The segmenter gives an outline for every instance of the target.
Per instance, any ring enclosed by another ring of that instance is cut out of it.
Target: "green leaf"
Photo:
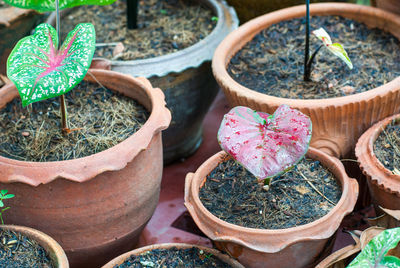
[[[14,83],[18,90],[21,97],[23,106],[42,100],[61,95],[66,93],[73,88],[84,78],[90,65],[95,49],[95,31],[93,25],[89,23],[83,23],[76,26],[74,30],[70,32],[59,50],[57,50],[58,42],[56,31],[50,24],[40,24],[35,30],[34,35],[23,38],[17,44],[9,56],[7,63],[7,74],[9,79]]]
[[[8,190],[7,189],[3,189],[1,190],[0,191],[1,195],[3,195],[7,194]]]
[[[371,240],[365,247],[359,255],[351,262],[347,268],[364,267],[400,267],[400,261],[397,257],[391,256],[385,256],[391,248],[395,248],[400,240],[400,228],[396,228],[392,229],[388,229],[382,232]]]
[[[4,204],[2,200],[0,200],[0,207],[4,207]]]
[[[167,11],[165,9],[161,9],[160,12],[161,14],[166,15],[167,13]]]
[[[13,194],[8,194],[4,196],[3,199],[9,199],[15,197],[15,195]]]
[[[55,0],[3,0],[8,4],[17,7],[27,9],[34,9],[40,12],[55,11]],[[83,5],[106,5],[111,4],[117,0],[59,0],[59,8],[62,9]]]
[[[213,21],[218,21],[218,17],[214,16],[210,19]]]
[[[346,64],[351,70],[353,67],[353,65],[345,50],[341,44],[337,43],[332,43],[331,39],[329,35],[323,28],[319,28],[319,29],[313,31],[313,34],[322,41],[326,48],[332,53],[346,63]]]

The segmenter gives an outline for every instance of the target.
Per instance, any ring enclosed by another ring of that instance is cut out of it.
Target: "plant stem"
[[[307,62],[306,67],[306,71],[304,71],[308,74],[308,78],[309,80],[304,80],[306,81],[310,81],[311,79],[310,80],[312,66],[313,63],[316,55],[323,46],[324,45],[320,45],[315,51],[312,55]]]
[[[137,29],[137,22],[138,6],[139,0],[127,0],[127,25],[128,29]]]
[[[309,48],[310,30],[310,16],[309,9],[310,1],[308,0],[306,0],[306,24],[305,45],[305,49],[304,68],[304,81],[310,81],[310,71],[307,67],[309,59]]]
[[[61,112],[62,130],[63,132],[67,130],[69,128],[68,126],[67,111],[65,99],[64,95],[60,95],[60,106]],[[58,40],[57,46],[56,48],[57,52],[59,48],[59,43],[61,42],[60,35],[60,17],[59,4],[59,0],[55,0],[56,6],[56,29]]]

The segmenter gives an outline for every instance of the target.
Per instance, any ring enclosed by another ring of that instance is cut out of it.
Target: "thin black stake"
[[[127,25],[128,29],[137,29],[137,25],[138,9],[138,5],[139,1],[137,0],[127,0]]]
[[[310,16],[309,9],[310,1],[308,0],[306,0],[306,28],[305,45],[305,49],[304,68],[304,81],[310,81],[310,69],[307,68],[308,63],[309,59],[309,50],[310,28]]]

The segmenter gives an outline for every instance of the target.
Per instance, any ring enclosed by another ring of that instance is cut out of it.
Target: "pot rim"
[[[395,194],[400,198],[400,175],[395,175],[380,162],[376,156],[374,152],[374,144],[376,140],[384,128],[385,129],[394,119],[400,119],[400,114],[395,114],[397,115],[390,116],[376,123],[367,130],[359,139],[356,145],[355,152],[356,157],[359,164],[364,173],[368,176],[371,182],[375,184],[380,188],[389,193]]]
[[[256,18],[242,25],[225,38],[216,49],[212,62],[212,67],[214,75],[219,84],[224,88],[228,88],[238,96],[259,100],[262,102],[272,101],[278,105],[286,103],[289,99],[292,105],[301,108],[306,108],[312,106],[324,107],[344,105],[360,101],[360,99],[371,99],[384,94],[389,91],[394,91],[400,89],[400,76],[383,85],[373,89],[364,92],[342,97],[326,98],[331,102],[321,102],[321,99],[292,99],[277,97],[257,92],[242,85],[235,81],[227,72],[226,67],[229,63],[230,59],[248,42],[257,34],[262,30],[281,21],[304,16],[306,11],[306,5],[300,5],[283,9],[266,14]],[[318,3],[310,5],[310,16],[327,15],[340,15],[344,17],[348,17],[367,24],[366,20],[373,17],[375,25],[369,25],[388,31],[400,40],[399,34],[393,33],[392,29],[398,29],[400,26],[400,17],[377,8],[372,7],[346,3]]]
[[[69,263],[67,257],[62,247],[53,238],[46,234],[38,230],[28,227],[24,226],[12,225],[0,225],[0,229],[12,230],[13,231],[18,232],[34,240],[48,252],[50,257],[55,264],[60,268],[69,268]]]
[[[162,243],[160,244],[155,244],[142,247],[133,250],[123,254],[115,258],[103,266],[101,268],[113,268],[114,266],[122,264],[124,261],[132,255],[139,255],[147,251],[150,251],[154,249],[168,249],[174,247],[185,249],[194,247],[204,251],[204,252],[211,253],[216,256],[221,260],[231,265],[236,268],[245,268],[240,263],[228,255],[221,252],[215,249],[197,245],[184,243]]]
[[[87,181],[104,172],[109,171],[114,171],[122,169],[138,155],[141,151],[145,151],[154,136],[168,127],[171,120],[171,114],[166,105],[163,92],[158,88],[153,88],[148,80],[142,77],[136,78],[113,71],[104,70],[90,69],[84,80],[95,81],[91,74],[111,89],[118,91],[118,85],[107,84],[110,77],[115,77],[119,84],[129,84],[137,90],[135,94],[140,103],[146,107],[150,112],[150,116],[143,126],[135,133],[116,145],[106,150],[87,156],[74,159],[59,161],[43,162],[21,161],[0,156],[0,182],[5,183],[20,182],[35,186],[48,183],[58,178],[64,178],[72,181],[79,182]],[[3,102],[0,101],[0,105],[7,103],[18,95],[15,85],[11,83],[4,86],[0,91],[0,100],[3,98]]]
[[[185,205],[199,228],[212,240],[223,242],[233,242],[254,250],[267,253],[275,253],[297,242],[319,239],[326,239],[332,236],[339,226],[343,218],[353,210],[358,196],[358,184],[356,180],[348,177],[345,171],[343,164],[337,159],[317,149],[310,147],[306,155],[311,158],[319,160],[324,166],[330,170],[341,183],[342,190],[342,194],[340,199],[336,205],[329,213],[315,221],[310,223],[294,227],[282,229],[259,229],[240,226],[224,221],[215,216],[204,207],[199,198],[199,189],[206,176],[217,166],[221,159],[227,155],[224,151],[220,151],[208,159],[199,167],[195,173],[188,173],[185,182]]]

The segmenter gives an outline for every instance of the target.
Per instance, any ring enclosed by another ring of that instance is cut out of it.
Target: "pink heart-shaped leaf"
[[[297,110],[291,108],[286,105],[280,105],[273,115],[261,112],[257,112],[247,107],[239,106],[234,108],[224,116],[218,134],[218,141],[223,149],[255,176],[261,180],[274,177],[283,173],[297,163],[306,154],[311,139],[312,127],[310,118]]]

